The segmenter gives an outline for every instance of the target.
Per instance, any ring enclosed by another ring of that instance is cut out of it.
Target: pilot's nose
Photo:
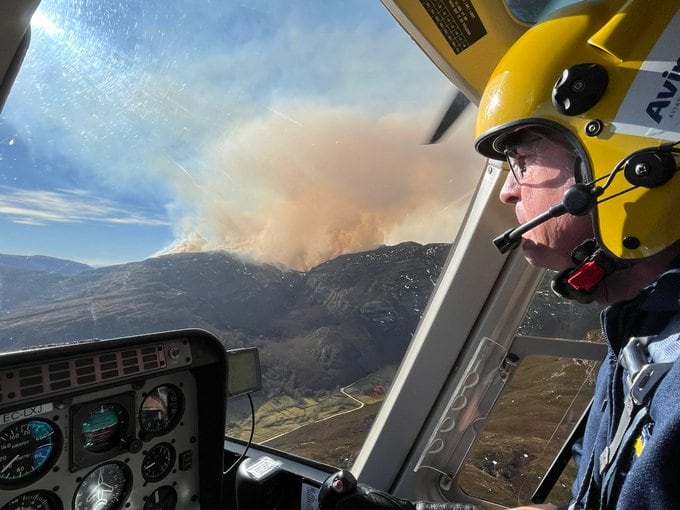
[[[520,198],[520,194],[521,186],[517,182],[511,172],[508,172],[506,177],[502,188],[499,195],[500,200],[504,203],[509,204],[514,204],[518,202]]]

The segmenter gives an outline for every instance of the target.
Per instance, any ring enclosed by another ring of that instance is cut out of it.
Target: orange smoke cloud
[[[197,171],[182,167],[176,182],[182,216],[178,222],[177,241],[164,252],[216,250],[222,249],[240,253],[261,261],[279,263],[295,269],[305,269],[343,253],[354,252],[407,240],[422,242],[447,242],[453,239],[466,202],[483,167],[482,160],[472,150],[471,111],[465,115],[444,142],[437,145],[421,145],[431,127],[431,119],[421,115],[389,115],[376,120],[354,110],[304,105],[289,105],[227,133],[205,151],[204,167],[210,170]]]

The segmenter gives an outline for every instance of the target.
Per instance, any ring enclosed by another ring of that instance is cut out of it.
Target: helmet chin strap
[[[552,290],[559,296],[585,304],[592,302],[597,292],[601,287],[606,277],[618,270],[630,267],[631,263],[625,263],[610,256],[599,247],[595,239],[591,238],[585,241],[575,248],[571,255],[575,267],[569,268],[557,274],[553,279],[551,285]]]

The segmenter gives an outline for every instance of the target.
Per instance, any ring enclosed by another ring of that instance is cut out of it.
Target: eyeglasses
[[[504,153],[506,160],[516,182],[521,185],[525,181],[528,167],[535,163],[539,160],[539,154],[544,154],[541,145],[548,144],[562,149],[575,157],[577,153],[572,146],[564,141],[558,141],[539,132],[527,131],[522,132],[520,140],[515,139],[516,143],[505,148]],[[546,161],[545,163],[550,164],[554,162]],[[553,163],[559,163],[558,160]]]
[[[519,184],[523,183],[527,170],[527,165],[535,160],[538,147],[542,139],[538,134],[529,138],[525,138],[520,142],[515,145],[505,148],[504,153],[506,160],[515,180]],[[521,153],[517,150],[521,147]]]

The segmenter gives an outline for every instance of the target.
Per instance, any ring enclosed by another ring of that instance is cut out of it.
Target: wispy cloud
[[[145,216],[136,212],[130,212],[108,199],[95,197],[88,192],[80,189],[62,189],[54,191],[17,189],[12,187],[0,186],[0,215],[15,223],[30,225],[46,225],[50,223],[80,223],[91,222],[115,224],[148,225],[168,225],[164,218]]]

